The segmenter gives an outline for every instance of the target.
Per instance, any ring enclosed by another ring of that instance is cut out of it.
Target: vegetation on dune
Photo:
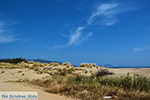
[[[110,71],[106,68],[95,68],[98,66],[91,64],[81,64],[79,68],[75,68],[69,63],[61,63],[63,64],[55,63],[46,64],[31,62],[23,62],[15,64],[5,63],[0,63],[0,66],[8,66],[11,68],[15,68],[13,67],[20,68],[28,68],[34,70],[39,74],[46,73],[50,75],[50,77],[45,78],[41,80],[26,81],[33,84],[38,85],[42,87],[45,87],[47,92],[65,95],[69,96],[83,100],[103,100],[105,95],[106,96],[110,96],[112,98],[109,100],[150,100],[150,78],[149,76],[145,76],[133,74],[121,75],[116,75],[112,72]],[[93,69],[97,71],[92,73],[90,76],[85,75],[89,72],[89,68],[90,70]],[[76,72],[81,71],[81,73]],[[84,73],[84,74],[80,74],[82,73]],[[3,67],[6,68],[8,67]],[[84,72],[87,71],[86,73]],[[5,72],[0,72],[3,73]],[[22,72],[17,72],[20,73]]]
[[[79,65],[81,66],[79,67],[90,68],[97,68],[96,64],[90,63],[83,63]]]
[[[114,86],[108,84],[108,85],[101,83],[104,79],[105,75],[104,77],[100,77],[96,78],[93,76],[90,77],[77,75],[69,76],[63,76],[59,74],[55,75],[52,75],[52,78],[43,81],[39,80],[37,80],[34,82],[37,86],[37,84],[41,86],[46,87],[46,91],[52,93],[65,95],[70,96],[76,98],[78,98],[82,100],[103,100],[104,98],[104,96],[111,96],[111,100],[150,100],[150,98],[149,91],[142,89],[144,90],[138,89],[140,88],[135,88],[131,90],[127,88],[122,87]],[[143,79],[139,78],[138,82],[139,81],[143,81]],[[143,84],[146,84],[146,82],[149,80],[146,80],[145,83],[143,82]],[[113,81],[113,78],[109,78],[112,79]],[[126,83],[128,83],[127,81]]]
[[[114,75],[114,73],[110,71],[109,71],[106,69],[99,69],[95,74],[94,73],[95,77],[100,77],[108,75]]]
[[[138,75],[136,74],[132,75],[126,74],[128,75],[120,76],[104,77],[100,78],[100,84],[108,86],[112,86],[119,87],[125,89],[134,90],[145,91],[147,91],[145,92],[150,91],[150,77],[142,76],[143,75]]]
[[[111,100],[150,100],[150,78],[145,76],[135,75],[131,75],[127,74],[126,76],[115,76],[114,73],[111,72],[106,69],[104,70],[100,70],[96,73],[91,76],[86,76],[78,74],[71,74],[73,73],[71,70],[71,72],[66,69],[62,69],[59,74],[54,73],[50,79],[44,80],[43,81],[39,80],[33,81],[34,84],[37,84],[41,86],[46,87],[46,91],[52,93],[60,94],[69,96],[83,100],[103,100],[104,98],[104,96],[111,96]],[[62,72],[66,74],[65,75],[63,74],[62,73]]]
[[[61,63],[52,62],[48,65],[53,66],[59,66],[60,64]]]
[[[62,63],[62,65],[67,67],[68,68],[72,68],[73,66],[68,62],[64,62],[66,63]]]
[[[59,74],[63,76],[67,76],[65,75],[71,74],[75,71],[74,70],[73,68],[68,69],[66,68],[62,68],[64,69],[60,69],[58,70],[58,74]]]

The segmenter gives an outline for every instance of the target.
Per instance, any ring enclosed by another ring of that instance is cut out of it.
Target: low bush
[[[96,77],[100,77],[108,75],[114,75],[114,73],[106,69],[99,69],[95,74]]]

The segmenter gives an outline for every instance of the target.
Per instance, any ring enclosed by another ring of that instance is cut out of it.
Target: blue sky
[[[31,58],[41,58],[49,60],[55,60],[64,62],[68,61],[76,65],[81,63],[88,62],[95,63],[99,65],[110,64],[117,66],[136,65],[150,65],[149,58],[150,60],[150,5],[150,0],[0,0],[0,58],[4,58],[23,57],[28,59]]]

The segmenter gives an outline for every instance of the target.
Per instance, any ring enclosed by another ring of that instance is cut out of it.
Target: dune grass
[[[150,77],[139,75],[135,75],[137,74],[131,75],[127,74],[127,75],[115,77],[114,76],[112,77],[108,76],[110,77],[103,77],[99,78],[99,83],[103,85],[109,86],[113,86],[118,87],[125,89],[133,90],[146,91],[146,92],[150,91]]]
[[[41,86],[46,87],[46,91],[51,93],[60,94],[76,98],[83,100],[104,100],[103,96],[111,96],[111,99],[109,100],[150,100],[150,83],[149,77],[142,76],[138,75],[131,75],[127,74],[126,76],[112,76],[108,75],[102,76],[98,76],[94,75],[90,76],[72,75],[69,74],[69,76],[60,74],[53,74],[51,78],[47,80],[41,81],[36,81],[35,84],[39,84]]]

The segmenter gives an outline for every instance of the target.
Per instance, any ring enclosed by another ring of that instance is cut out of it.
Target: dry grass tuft
[[[79,67],[90,68],[97,68],[96,64],[88,63],[84,63],[79,65],[81,66]]]
[[[60,66],[62,64],[59,63],[53,62],[48,65],[50,66]]]
[[[58,94],[58,93],[60,94],[69,96],[83,100],[103,100],[105,95],[106,97],[108,96],[112,98],[109,100],[150,100],[150,92],[139,89],[132,90],[127,88],[126,90],[125,88],[113,85],[109,85],[109,81],[107,84],[107,78],[105,77],[95,77],[94,75],[90,77],[86,76],[74,75],[68,77],[60,74],[54,74],[50,80],[47,80],[39,83],[41,85],[48,88],[48,89],[45,90],[48,92]],[[106,80],[106,84],[102,84],[101,82],[103,81]],[[142,78],[135,78],[140,80],[137,81],[144,81],[140,79]],[[113,79],[111,78],[112,81],[113,83]],[[38,82],[36,82],[37,85]],[[124,84],[122,83],[121,83],[122,85]],[[106,76],[109,77],[111,76]],[[118,82],[117,80],[116,82]],[[121,79],[120,80],[121,82]]]
[[[73,66],[68,62],[64,62],[66,63],[62,63],[62,66],[66,66],[66,68],[73,68]]]

